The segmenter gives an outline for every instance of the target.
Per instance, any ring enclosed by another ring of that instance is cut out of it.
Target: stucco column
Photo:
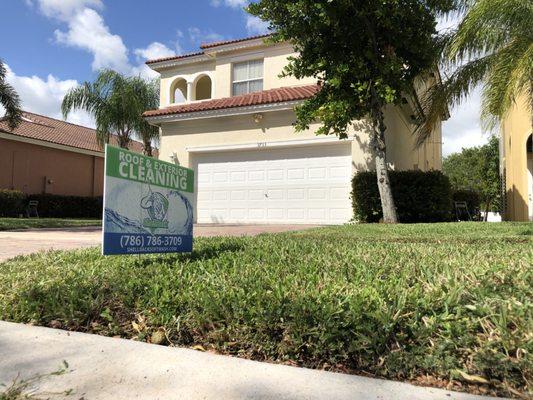
[[[190,102],[193,100],[193,82],[187,82],[187,101]]]

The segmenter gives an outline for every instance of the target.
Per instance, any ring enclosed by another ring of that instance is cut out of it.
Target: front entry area
[[[197,223],[292,224],[340,224],[348,222],[352,216],[350,196],[350,183],[352,171],[351,143],[336,143],[334,144],[317,144],[299,147],[275,148],[199,153],[193,154],[193,164],[197,174]]]

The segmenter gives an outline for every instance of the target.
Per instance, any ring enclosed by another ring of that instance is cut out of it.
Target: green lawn
[[[426,225],[360,225],[324,228],[295,233],[261,235],[255,238],[216,238],[196,240],[193,255],[101,257],[97,248],[70,252],[57,252],[17,258],[0,265],[0,319],[25,322],[181,346],[196,346],[242,357],[404,380],[474,392],[511,396],[526,395],[532,382],[533,324],[533,224],[504,224],[458,223]]]
[[[101,226],[101,220],[87,219],[69,219],[47,218],[32,219],[22,218],[0,218],[0,231],[20,229],[50,228],[76,227],[97,226]]]

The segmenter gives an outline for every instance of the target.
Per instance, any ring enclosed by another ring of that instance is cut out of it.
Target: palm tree
[[[159,80],[155,79],[151,81],[147,81],[140,77],[132,77],[129,81],[135,94],[134,97],[136,101],[138,119],[135,128],[138,137],[142,140],[143,144],[144,154],[148,156],[152,156],[153,149],[152,145],[158,143],[159,139],[159,128],[151,125],[142,117],[143,112],[147,110],[155,109],[159,107]]]
[[[450,76],[441,83],[432,88],[423,102],[427,117],[419,129],[418,141],[420,145],[430,134],[433,128],[447,109],[460,103],[476,87],[482,83],[482,122],[485,129],[492,129],[502,120],[518,98],[525,96],[533,113],[533,3],[529,0],[458,0],[464,16],[458,27],[448,35],[443,45],[442,62],[445,69],[452,71]]]
[[[20,99],[14,88],[6,82],[7,69],[0,58],[0,103],[5,109],[5,118],[7,121],[10,129],[15,129],[20,124],[22,117],[22,112],[20,104]]]
[[[85,82],[80,86],[71,89],[65,96],[62,103],[62,109],[63,117],[66,118],[71,111],[78,109],[85,110],[95,118],[97,139],[100,144],[108,143],[111,133],[116,134],[119,146],[127,149],[138,124],[139,113],[134,91],[129,78],[117,72],[110,70],[101,70],[94,82]]]

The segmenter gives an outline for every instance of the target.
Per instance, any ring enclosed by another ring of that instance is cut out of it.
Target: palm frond
[[[471,59],[481,55],[496,52],[518,33],[532,32],[530,27],[533,14],[533,3],[529,0],[479,0],[473,2],[457,29],[455,35],[446,50],[445,55],[449,58],[458,62]]]
[[[526,94],[530,87],[533,77],[533,43],[526,37],[515,38],[508,46],[498,52],[498,56],[488,74],[484,83],[482,102],[482,121],[484,129],[491,130],[497,127],[499,121],[502,120],[515,102],[517,97],[522,94]]]
[[[421,105],[425,116],[424,120],[418,127],[416,131],[416,145],[419,146],[424,143],[441,121],[443,115],[447,112],[448,108],[452,108],[466,98],[473,88],[482,82],[494,59],[494,56],[490,55],[472,61],[460,67],[446,80],[431,87],[421,99]]]
[[[7,69],[0,59],[0,104],[5,108],[5,117],[11,130],[15,129],[20,123],[22,119],[22,112],[20,98],[14,88],[5,81],[7,74]]]

